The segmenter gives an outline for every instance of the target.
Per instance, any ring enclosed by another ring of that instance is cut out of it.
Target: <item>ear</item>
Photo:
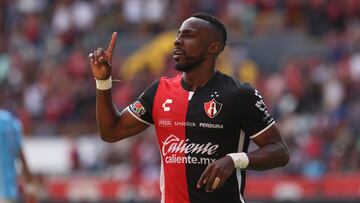
[[[220,54],[220,53],[222,50],[222,46],[220,42],[212,42],[209,47],[208,49],[208,53],[211,55],[216,55]]]

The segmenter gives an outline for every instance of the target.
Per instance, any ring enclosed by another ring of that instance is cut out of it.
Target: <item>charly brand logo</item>
[[[170,136],[165,139],[162,143],[162,152],[163,156],[165,156],[169,154],[180,153],[191,154],[212,155],[216,152],[219,147],[219,145],[218,144],[214,144],[210,142],[203,144],[189,142],[189,139],[184,140],[179,138],[176,136],[171,134]]]
[[[170,104],[172,104],[173,100],[171,99],[166,99],[166,100],[162,105],[164,111],[166,112],[170,111]]]
[[[137,116],[141,116],[145,114],[146,110],[142,104],[141,105],[140,101],[136,100],[138,101],[136,101],[132,104],[130,106],[131,111],[137,115]]]

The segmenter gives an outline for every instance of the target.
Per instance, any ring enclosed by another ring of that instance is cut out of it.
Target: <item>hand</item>
[[[112,57],[114,49],[116,44],[117,38],[117,34],[118,33],[114,32],[107,50],[105,52],[101,47],[96,50],[92,53],[89,54],[90,63],[92,72],[94,77],[99,80],[104,80],[108,79],[111,75],[111,71],[112,67],[111,68],[112,61]]]
[[[204,184],[206,187],[206,192],[211,192],[214,190],[218,189],[224,184],[227,179],[232,173],[235,167],[232,158],[228,156],[226,156],[220,159],[219,159],[208,165],[204,172],[202,174],[199,180],[198,179],[197,188],[200,189]]]

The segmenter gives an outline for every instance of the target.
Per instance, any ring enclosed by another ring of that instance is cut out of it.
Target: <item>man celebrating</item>
[[[148,87],[140,97],[119,114],[111,97],[111,68],[112,55],[117,39],[117,33],[113,34],[110,44],[107,50],[99,48],[89,55],[92,72],[96,80],[97,89],[96,98],[96,113],[98,126],[102,139],[108,142],[115,142],[137,134],[145,129],[150,125],[154,125],[162,159],[162,165],[160,187],[162,194],[161,202],[174,203],[205,202],[210,203],[229,202],[244,202],[245,169],[264,170],[286,165],[289,159],[288,149],[274,120],[270,115],[259,92],[249,85],[243,83],[216,70],[215,63],[217,58],[224,48],[226,43],[226,30],[223,24],[214,17],[204,13],[197,13],[184,21],[174,42],[173,58],[177,63],[175,68],[183,73],[173,78],[163,77]],[[252,152],[247,152],[250,139],[260,147]]]

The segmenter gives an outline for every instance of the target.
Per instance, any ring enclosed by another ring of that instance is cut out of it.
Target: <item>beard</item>
[[[203,59],[191,59],[187,60],[190,62],[184,64],[176,63],[175,68],[176,70],[187,73],[190,72],[198,67],[198,65],[202,63],[203,61]]]

